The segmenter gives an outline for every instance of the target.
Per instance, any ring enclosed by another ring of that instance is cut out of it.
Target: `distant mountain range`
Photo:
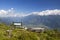
[[[40,25],[44,25],[50,28],[60,28],[60,15],[48,15],[46,16],[36,15],[33,14],[28,16],[22,17],[0,17],[0,24],[2,22],[8,24],[12,23],[13,22],[21,22],[22,20],[23,25],[36,25],[36,26]]]
[[[23,24],[24,22],[27,26],[27,24],[30,25],[28,24],[35,25],[40,25],[41,24],[49,27],[50,28],[60,28],[60,15],[50,15],[46,16],[34,15],[30,15],[24,18],[23,19]]]

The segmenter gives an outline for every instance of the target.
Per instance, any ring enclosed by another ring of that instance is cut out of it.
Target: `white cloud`
[[[8,10],[0,10],[0,17],[24,17],[30,15],[30,14],[21,13],[15,12],[14,8],[12,8]]]
[[[0,14],[6,14],[8,12],[4,10],[0,10]]]
[[[52,10],[47,10],[39,12],[32,12],[27,14],[25,13],[21,13],[15,12],[14,8],[12,8],[8,10],[0,10],[0,17],[24,17],[29,15],[33,15],[31,14],[36,15],[42,15],[40,16],[47,15],[60,15],[60,10],[56,9]]]
[[[8,10],[0,10],[0,17],[23,17],[27,15],[23,13],[16,13],[14,9],[15,8],[12,8]]]
[[[56,9],[52,10],[47,10],[39,12],[33,12],[33,14],[44,16],[42,15],[60,15],[60,10]]]

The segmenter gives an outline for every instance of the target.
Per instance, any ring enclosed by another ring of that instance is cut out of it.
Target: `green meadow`
[[[60,32],[58,31],[56,30],[58,29],[50,30],[46,30],[43,32],[38,33],[36,32],[32,32],[24,29],[18,28],[13,29],[9,35],[7,31],[6,33],[7,30],[11,30],[10,26],[4,25],[6,24],[1,23],[0,26],[0,40],[60,40]]]

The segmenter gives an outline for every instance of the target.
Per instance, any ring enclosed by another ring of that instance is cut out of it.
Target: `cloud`
[[[23,17],[27,15],[23,13],[21,13],[15,12],[14,8],[10,8],[9,10],[0,10],[0,17]]]
[[[9,12],[5,10],[0,10],[0,17],[6,17],[7,16]]]
[[[11,8],[7,10],[0,10],[0,17],[24,17],[30,15],[30,12],[29,14],[17,12],[14,11],[17,11],[13,8]]]
[[[47,15],[45,16],[50,15],[60,15],[60,10],[58,9],[51,10],[47,10],[39,12],[33,12],[26,14],[26,13],[14,12],[17,11],[13,8],[11,8],[7,10],[0,10],[0,17],[23,17],[28,16],[33,14],[34,15],[38,15],[42,16]]]
[[[6,14],[8,12],[4,10],[0,10],[0,14]]]
[[[47,10],[39,12],[32,12],[32,14],[41,15],[41,16],[48,15],[60,15],[60,10],[56,9],[52,10]]]

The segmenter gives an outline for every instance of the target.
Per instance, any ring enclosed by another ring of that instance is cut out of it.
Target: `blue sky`
[[[0,9],[5,9],[6,10],[10,8],[13,8],[19,12],[27,12],[40,11],[50,9],[60,9],[60,0],[0,0]]]
[[[0,18],[2,16],[6,17],[4,16],[11,16],[9,17],[14,16],[14,17],[17,16],[23,16],[30,15],[30,13],[42,15],[49,15],[54,13],[55,15],[58,14],[60,15],[60,0],[0,0]],[[14,13],[14,11],[15,11],[15,12]]]

